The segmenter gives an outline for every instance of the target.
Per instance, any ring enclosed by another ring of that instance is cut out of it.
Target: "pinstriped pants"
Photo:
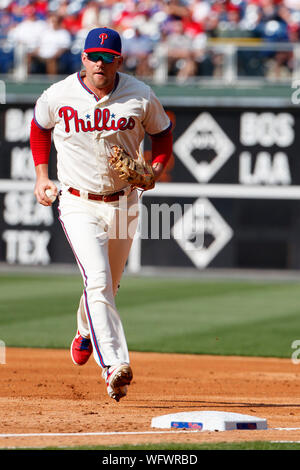
[[[77,313],[77,323],[80,334],[91,339],[93,346],[94,359],[102,368],[121,363],[129,363],[129,353],[121,319],[115,304],[115,296],[124,270],[138,222],[138,205],[137,190],[133,191],[128,197],[122,196],[119,201],[109,202],[87,200],[69,193],[63,190],[59,202],[59,219],[73,252],[82,276],[84,287]]]

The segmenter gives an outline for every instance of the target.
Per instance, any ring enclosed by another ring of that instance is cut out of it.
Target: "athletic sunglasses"
[[[113,63],[116,56],[113,54],[106,52],[90,52],[86,54],[88,55],[87,56],[90,61],[97,62],[100,60],[102,60],[105,64],[109,64]]]

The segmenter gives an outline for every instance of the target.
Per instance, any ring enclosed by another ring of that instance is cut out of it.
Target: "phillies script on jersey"
[[[93,121],[89,120],[90,115],[86,115],[86,121],[83,119],[78,117],[78,111],[70,106],[64,106],[59,109],[58,115],[64,119],[65,125],[65,132],[70,133],[70,121],[74,122],[75,129],[76,133],[81,131],[86,132],[109,130],[119,130],[124,131],[128,129],[130,130],[134,128],[135,122],[132,117],[127,118],[125,117],[120,117],[117,121],[115,118],[115,114],[110,112],[110,110],[106,108],[102,109],[96,109],[94,112],[94,117]]]

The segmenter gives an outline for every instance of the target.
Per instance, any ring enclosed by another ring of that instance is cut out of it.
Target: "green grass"
[[[46,447],[39,450],[72,450],[95,451],[99,450],[102,451],[124,451],[128,450],[139,451],[143,450],[147,451],[172,450],[170,451],[201,450],[300,450],[300,443],[282,443],[259,441],[254,441],[252,442],[244,442],[228,443],[224,442],[218,443],[188,444],[175,444],[170,443],[134,445],[110,446],[112,447],[102,446],[90,446],[68,447]],[[38,450],[35,448],[28,448],[26,450]],[[25,450],[21,448],[20,448],[17,450]],[[116,452],[114,455],[118,455]]]
[[[67,347],[68,342],[76,327],[76,312],[82,286],[81,280],[78,276],[28,275],[0,275],[0,337],[7,346],[42,347],[52,347],[56,348]]]
[[[186,353],[290,357],[292,353],[291,344],[296,339],[300,339],[300,282],[277,282],[182,279],[171,279],[124,276],[117,298],[117,303],[123,322],[130,350]],[[82,282],[79,275],[8,275],[0,274],[0,339],[8,346],[68,348],[76,327],[76,312],[82,288]]]

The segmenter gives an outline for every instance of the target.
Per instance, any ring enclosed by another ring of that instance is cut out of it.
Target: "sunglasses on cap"
[[[110,64],[113,63],[116,56],[113,54],[106,52],[90,52],[86,54],[89,60],[93,62],[97,62],[100,60],[106,64]]]

